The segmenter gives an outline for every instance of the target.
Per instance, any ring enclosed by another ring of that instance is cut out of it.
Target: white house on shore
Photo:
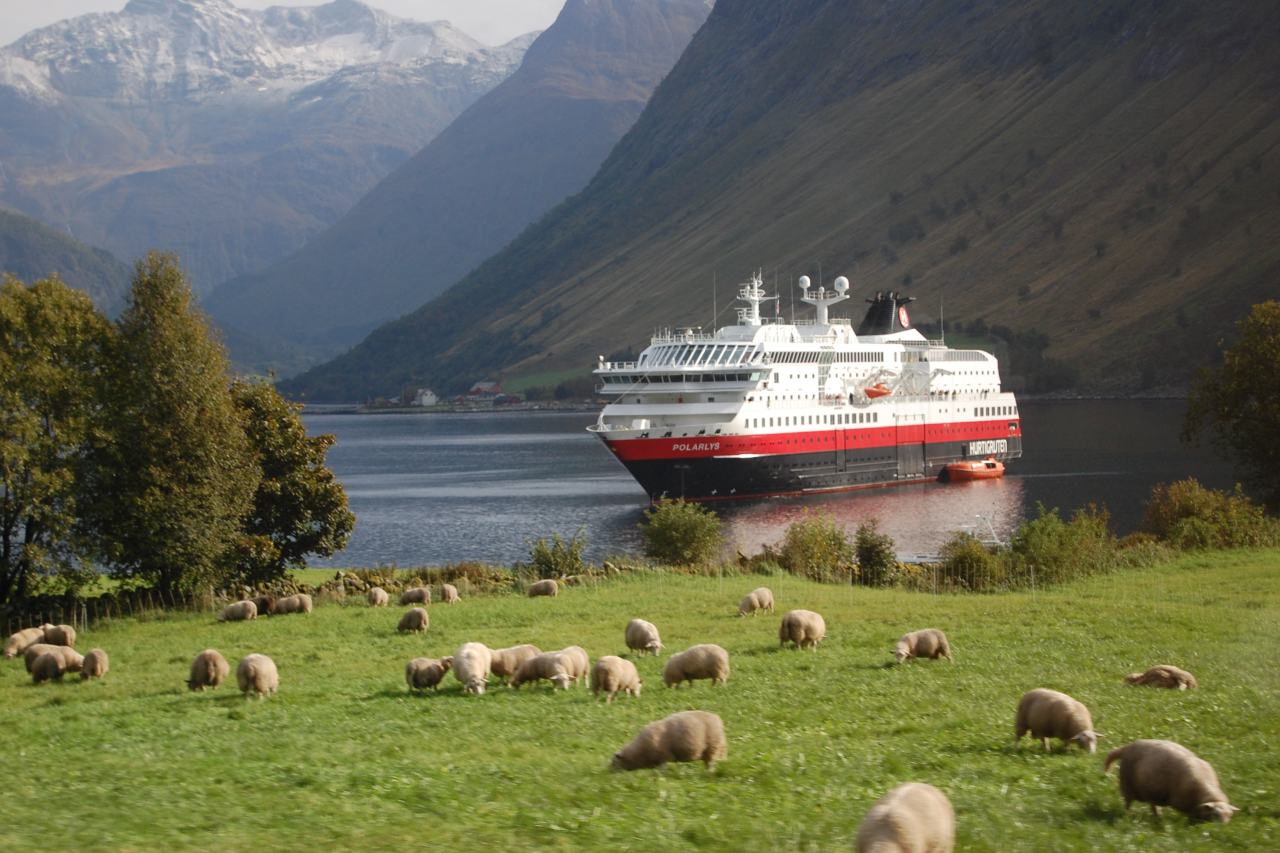
[[[417,391],[412,403],[413,406],[431,406],[436,405],[439,401],[438,396],[430,389],[420,387]]]

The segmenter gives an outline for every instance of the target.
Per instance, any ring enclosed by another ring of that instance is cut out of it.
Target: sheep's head
[[[446,656],[440,660],[440,664],[444,672],[448,672],[452,668],[453,662],[453,656]]]
[[[1096,753],[1097,741],[1102,735],[1091,730],[1086,730],[1075,735],[1070,740],[1079,745],[1091,754]]]
[[[1145,673],[1138,672],[1134,672],[1125,676],[1125,681],[1130,684],[1137,684],[1142,678]]]
[[[567,690],[572,679],[565,673],[562,671],[551,676],[549,680],[558,688]]]
[[[908,645],[904,642],[899,642],[896,646],[894,652],[895,660],[899,663],[903,663],[912,657]]]
[[[610,769],[616,771],[629,769],[624,759],[622,751],[616,751],[612,757],[610,764]]]
[[[1199,804],[1196,808],[1196,817],[1202,820],[1220,822],[1224,823],[1229,822],[1233,814],[1240,809],[1225,802],[1217,801]]]
[[[655,655],[660,653],[664,646],[660,641],[654,640],[656,641],[651,641],[648,645],[648,649],[652,651]]]

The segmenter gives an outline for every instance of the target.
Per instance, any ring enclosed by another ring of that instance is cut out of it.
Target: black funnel
[[[910,303],[914,301],[914,297],[904,296],[892,291],[887,292],[877,292],[874,297],[867,300],[869,307],[862,322],[856,331],[857,335],[883,335],[910,329],[911,323],[906,307]]]

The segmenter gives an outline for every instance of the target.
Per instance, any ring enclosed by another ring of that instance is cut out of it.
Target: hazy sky
[[[447,20],[472,37],[487,44],[499,44],[525,32],[545,29],[555,18],[566,0],[364,0],[366,4],[400,17],[422,20]],[[67,18],[91,12],[120,11],[127,0],[0,0],[0,45],[7,45],[30,30]],[[324,0],[232,0],[234,5],[245,8],[263,8],[274,5],[301,6],[323,5]]]

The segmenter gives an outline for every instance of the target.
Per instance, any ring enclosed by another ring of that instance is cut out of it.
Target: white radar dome
[[[847,291],[850,283],[847,277],[844,276],[840,276],[835,279],[834,286],[839,293],[843,293]]]
[[[810,283],[810,279],[807,275],[803,275],[799,278],[798,282],[800,289],[805,290],[809,289]]]

